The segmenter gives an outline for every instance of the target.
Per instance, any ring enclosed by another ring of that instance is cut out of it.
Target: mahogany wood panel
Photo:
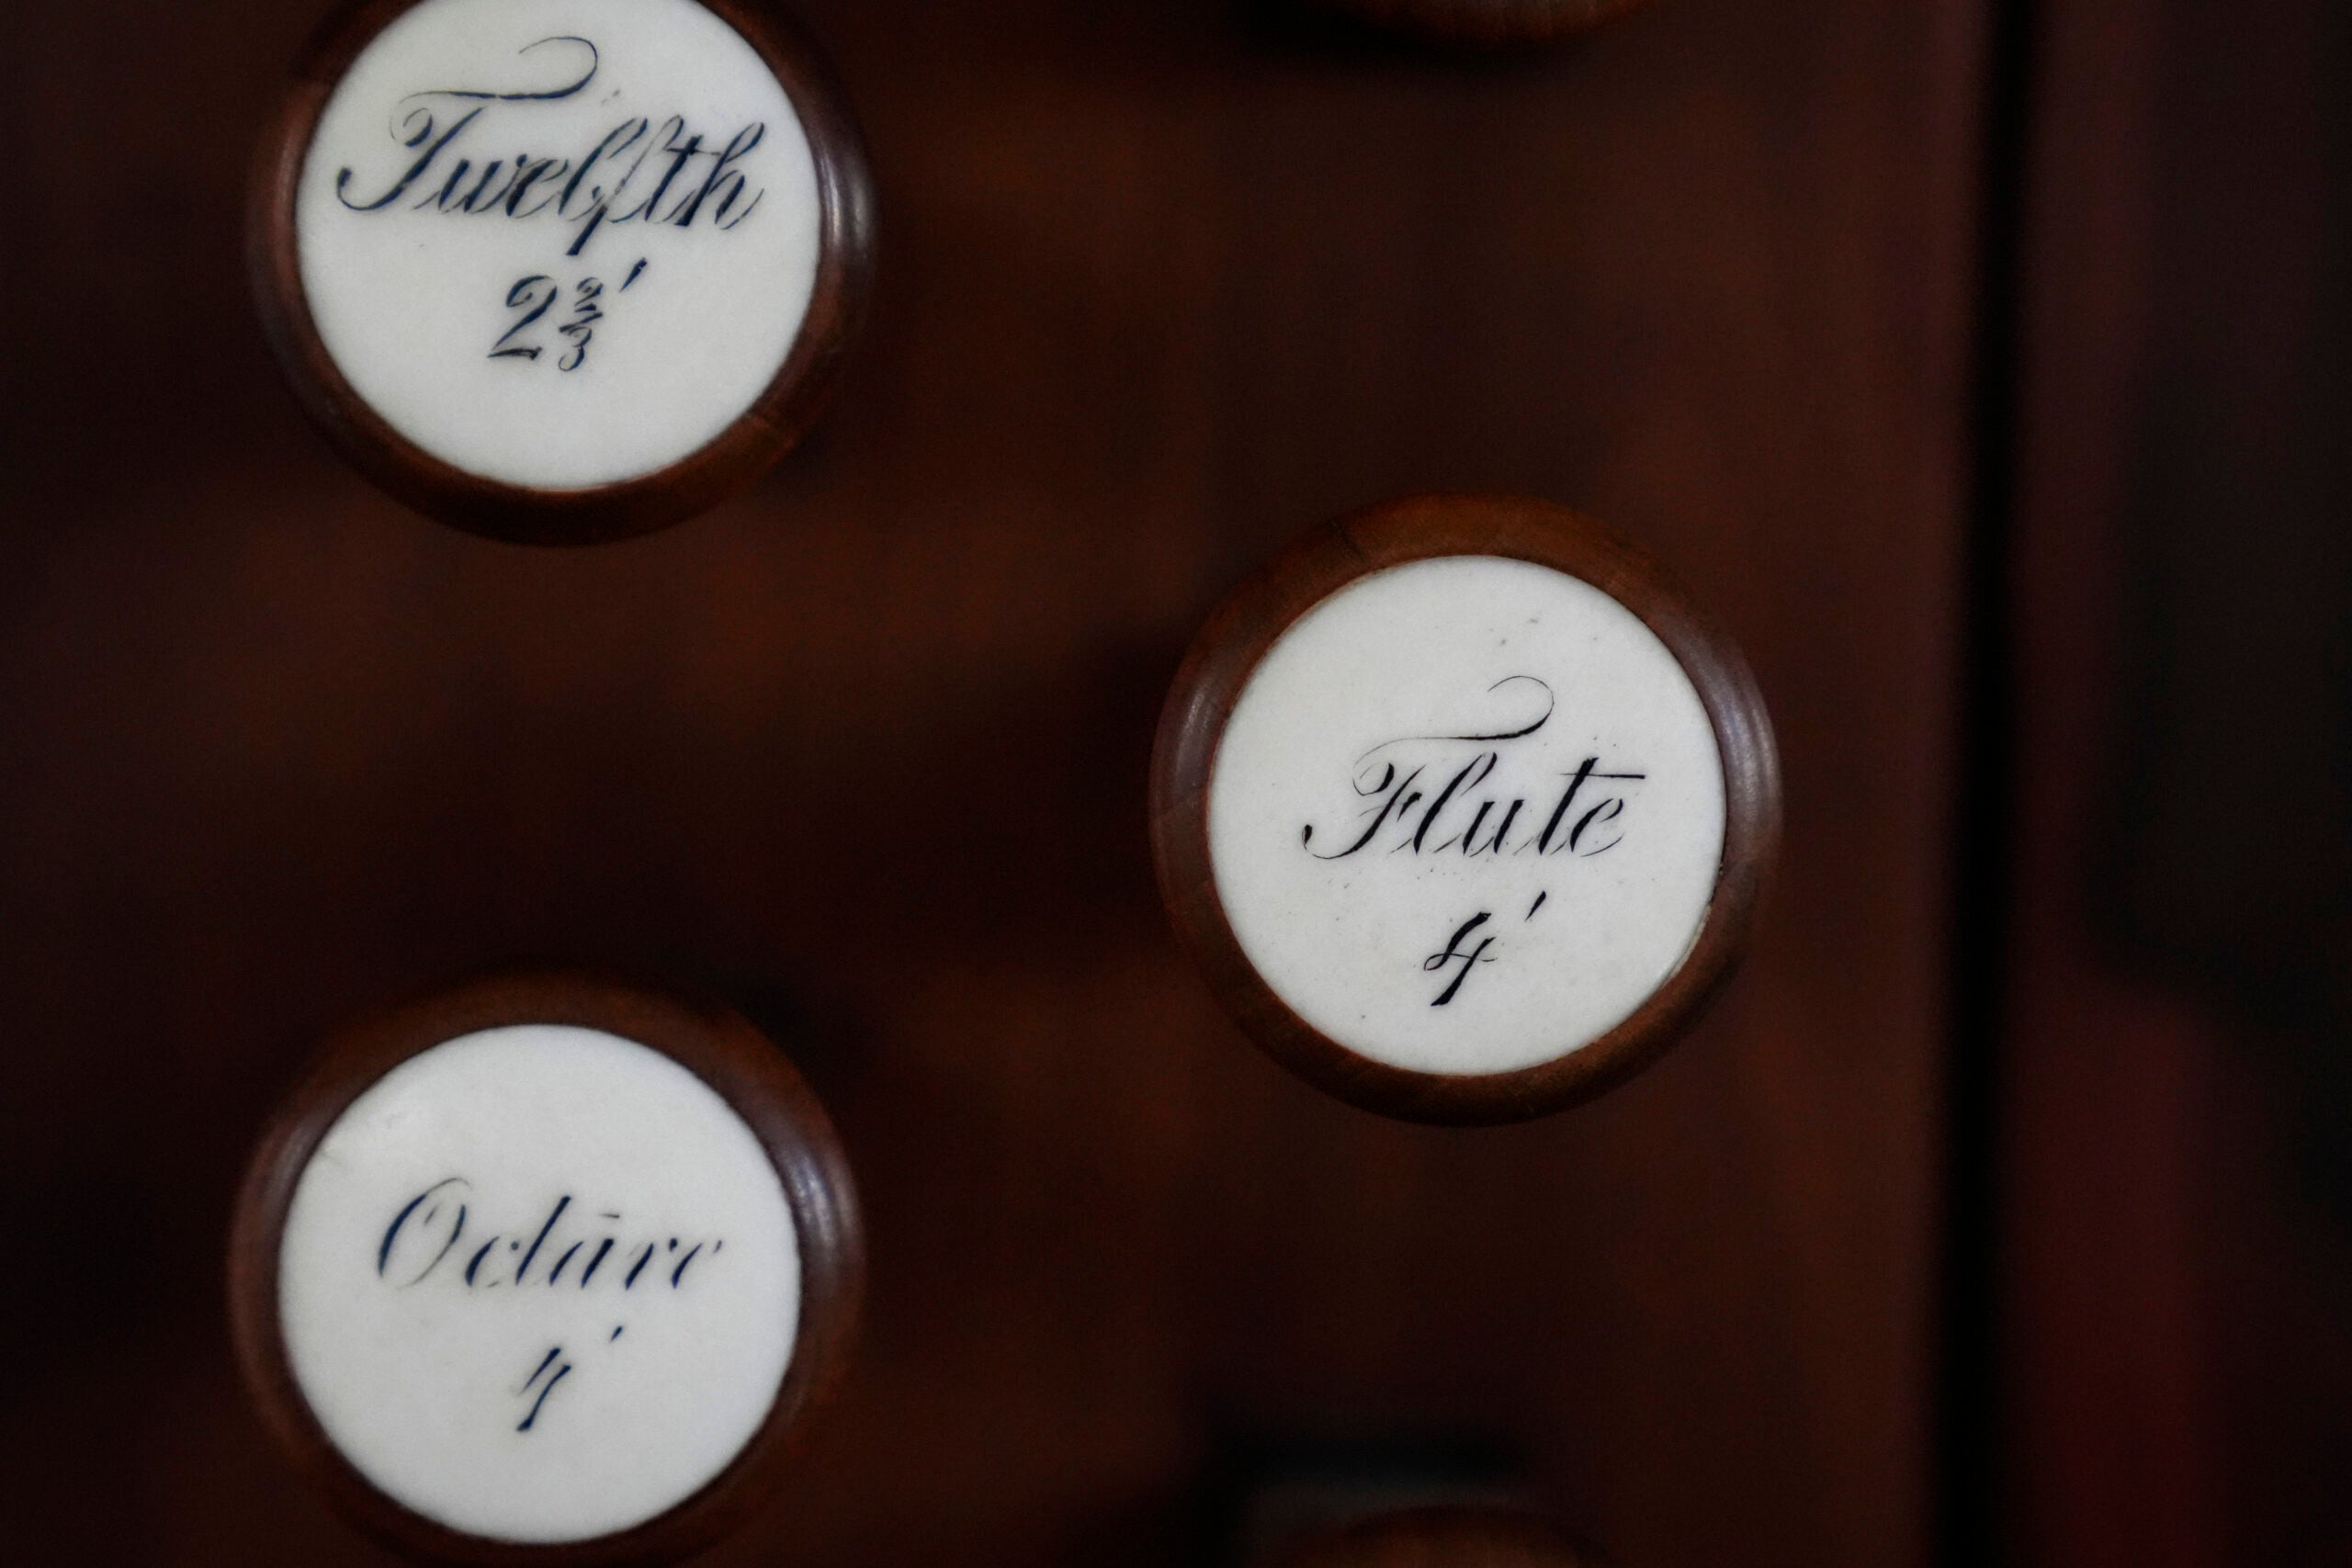
[[[1645,0],[1316,0],[1334,10],[1348,12],[1383,25],[1412,30],[1438,39],[1478,45],[1521,45],[1561,39],[1597,26]]]
[[[277,1464],[235,1385],[216,1279],[236,1173],[309,1043],[345,1017],[486,961],[540,956],[656,971],[793,1004],[815,1044],[796,1052],[859,1170],[873,1254],[867,1337],[840,1400],[784,1499],[713,1563],[1133,1565],[1181,1560],[1185,1507],[1216,1431],[1322,1425],[1493,1431],[1523,1448],[1539,1500],[1629,1564],[1901,1568],[1924,1557],[1960,461],[1978,5],[1677,0],[1535,54],[1434,56],[1216,0],[812,0],[803,6],[867,133],[882,256],[870,327],[830,415],[768,479],[705,519],[626,546],[550,554],[459,536],[388,502],[322,446],[277,380],[242,288],[238,214],[246,155],[319,6],[299,0],[0,7],[0,112],[13,163],[0,380],[0,1178],[34,1286],[0,1294],[25,1370],[0,1401],[0,1472],[40,1560],[315,1565],[380,1561]],[[1177,949],[1153,897],[1143,802],[1152,720],[1187,637],[1227,589],[1306,524],[1392,494],[1438,488],[1517,491],[1576,504],[1668,559],[1748,653],[1775,717],[1790,792],[1782,875],[1739,981],[1688,1043],[1624,1089],[1546,1124],[1471,1134],[1385,1124],[1295,1083],[1224,1023]]]
[[[2352,1562],[2352,1187],[2345,1042],[2352,1028],[2352,756],[2345,743],[2352,572],[2344,435],[2352,390],[2352,27],[2325,0],[2268,0],[2222,12],[2188,0],[2055,0],[2040,27],[2019,305],[2015,523],[2015,907],[2002,1010],[1999,1468],[2004,1559],[2036,1568],[2100,1560],[2168,1568]],[[2243,769],[2240,822],[2213,832],[2211,771]]]

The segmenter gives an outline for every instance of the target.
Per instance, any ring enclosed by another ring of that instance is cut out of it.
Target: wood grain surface
[[[1647,0],[1311,0],[1333,11],[1351,14],[1368,21],[1443,41],[1482,46],[1522,45],[1560,39],[1589,29]]]
[[[876,1567],[1173,1563],[1218,1433],[1331,1425],[1498,1433],[1556,1517],[1640,1568],[1903,1568],[1925,1559],[1957,566],[1979,6],[1676,0],[1537,54],[1429,55],[1220,0],[812,0],[802,7],[865,125],[885,232],[871,328],[830,416],[767,480],[695,524],[594,551],[526,551],[428,525],[345,467],[282,389],[244,294],[239,224],[246,159],[319,6],[299,0],[0,6],[0,105],[14,169],[0,336],[0,1183],[40,1283],[0,1294],[25,1369],[0,1398],[12,1529],[40,1562],[334,1565],[383,1561],[281,1466],[236,1385],[217,1280],[232,1193],[268,1111],[315,1040],[347,1017],[484,962],[538,956],[669,973],[799,1016],[802,1064],[859,1170],[873,1250],[867,1337],[833,1415],[780,1502],[708,1562]],[[1169,933],[1153,891],[1143,804],[1153,718],[1188,637],[1220,596],[1308,520],[1431,488],[1541,493],[1600,516],[1676,568],[1747,651],[1775,717],[1790,789],[1782,875],[1735,993],[1654,1071],[1566,1119],[1475,1134],[1385,1124],[1295,1082],[1226,1023]]]
[[[2352,1111],[2352,756],[2342,718],[2352,697],[2352,539],[2345,433],[2352,392],[2352,17],[2327,0],[2267,0],[2218,16],[2187,0],[2058,0],[2043,8],[2019,291],[2012,583],[2018,772],[2007,984],[2000,997],[1998,1347],[2004,1371],[1996,1450],[2006,1559],[2035,1568],[2105,1559],[2159,1568],[2352,1562],[2352,1156],[2343,1133]],[[2211,766],[2222,756],[2245,759],[2245,822],[2224,835],[2211,830]]]

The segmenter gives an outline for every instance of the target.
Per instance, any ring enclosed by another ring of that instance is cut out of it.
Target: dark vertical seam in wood
[[[1936,1404],[1933,1561],[1942,1568],[1969,1568],[2007,1559],[2008,1486],[1997,1443],[2002,1405],[1998,1121],[2014,880],[2009,856],[2017,785],[2012,539],[2017,467],[2022,231],[2028,186],[2037,15],[2034,0],[1988,0],[1977,207],[1977,247],[1963,571],[1958,791],[1954,822],[1949,1044],[1944,1072],[1948,1111]]]

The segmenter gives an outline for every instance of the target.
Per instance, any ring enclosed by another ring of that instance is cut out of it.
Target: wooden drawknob
[[[1734,970],[1779,839],[1781,784],[1762,698],[1736,649],[1649,559],[1568,509],[1521,497],[1422,496],[1379,506],[1309,533],[1237,589],[1197,637],[1163,711],[1153,766],[1152,833],[1162,893],[1175,928],[1231,1015],[1272,1055],[1329,1092],[1374,1111],[1431,1122],[1503,1122],[1541,1115],[1596,1094],[1649,1062],[1689,1030]]]
[[[762,1498],[803,1423],[842,1370],[857,1315],[864,1249],[843,1155],[822,1111],[781,1051],[735,1015],[590,975],[536,972],[486,979],[383,1013],[335,1040],[266,1131],[238,1200],[228,1281],[240,1365],[267,1426],[285,1450],[360,1526],[414,1556],[447,1562],[579,1564],[673,1562],[710,1542]]]
[[[836,85],[809,44],[763,0],[349,0],[310,44],[265,139],[250,198],[249,249],[259,307],[277,355],[309,412],[348,458],[388,491],[423,512],[469,531],[517,542],[577,545],[647,532],[700,511],[750,480],[793,446],[829,396],[869,293],[872,195],[858,136]]]
[[[1575,1547],[1535,1517],[1502,1509],[1451,1506],[1407,1510],[1376,1517],[1314,1536],[1279,1560],[1279,1568],[1606,1568],[1601,1559]]]

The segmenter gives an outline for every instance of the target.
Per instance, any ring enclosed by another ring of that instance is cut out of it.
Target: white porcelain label
[[[694,0],[423,0],[371,41],[331,95],[304,162],[295,215],[302,284],[319,333],[346,380],[403,437],[457,468],[509,485],[562,491],[644,476],[703,448],[748,411],[785,362],[809,307],[818,260],[820,213],[815,161],[792,104],[759,54],[729,24]]]
[[[1276,993],[1308,1023],[1357,1054],[1405,1069],[1448,1076],[1507,1072],[1566,1055],[1621,1023],[1681,964],[1712,898],[1725,831],[1723,773],[1713,728],[1687,672],[1643,621],[1596,587],[1548,568],[1499,558],[1454,556],[1395,567],[1360,580],[1317,605],[1278,640],[1248,682],[1223,736],[1210,787],[1209,833],[1216,891],[1245,954]]]
[[[779,1178],[748,1127],[716,1092],[670,1057],[609,1034],[570,1026],[527,1025],[469,1034],[412,1057],[359,1096],[330,1130],[301,1175],[287,1218],[277,1280],[284,1337],[300,1391],[335,1446],[377,1487],[417,1513],[466,1534],[540,1544],[603,1536],[650,1519],[695,1494],[724,1469],[767,1418],[792,1356],[801,1300],[798,1242]]]

